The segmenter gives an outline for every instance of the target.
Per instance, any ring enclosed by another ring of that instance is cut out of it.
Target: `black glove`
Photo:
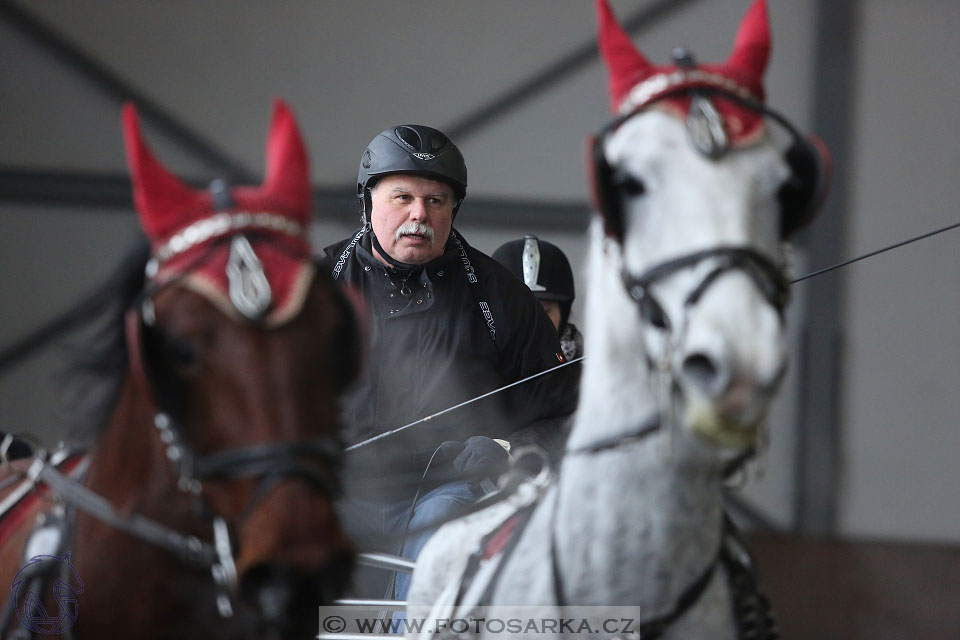
[[[492,439],[484,436],[472,436],[462,444],[462,450],[453,460],[453,469],[465,477],[482,477],[497,478],[509,468],[509,457],[507,451],[499,444]],[[446,446],[450,440],[441,446]],[[449,450],[454,451],[452,445]]]

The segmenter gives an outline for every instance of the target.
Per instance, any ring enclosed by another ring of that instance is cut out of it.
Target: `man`
[[[566,360],[573,360],[583,355],[583,337],[575,325],[569,321],[572,304],[575,298],[574,276],[569,261],[561,249],[552,243],[540,240],[535,235],[526,235],[523,239],[506,242],[495,250],[491,256],[524,282],[541,304],[559,334],[561,347]]]
[[[455,516],[482,495],[482,488],[507,468],[507,452],[494,438],[514,445],[534,443],[557,452],[564,439],[564,423],[576,404],[575,382],[565,368],[434,418],[441,411],[564,362],[556,334],[529,290],[493,259],[472,248],[452,226],[467,189],[466,167],[459,149],[440,131],[420,125],[402,125],[383,131],[370,142],[361,159],[357,188],[363,208],[363,226],[354,236],[323,250],[336,281],[360,290],[371,310],[370,350],[362,378],[344,401],[345,440],[352,445],[427,417],[431,420],[360,446],[348,453],[345,470],[348,498],[341,509],[347,529],[368,550],[377,537],[406,540],[383,549],[415,558],[430,533],[417,533],[425,526]],[[395,597],[404,599],[410,577],[398,575]]]

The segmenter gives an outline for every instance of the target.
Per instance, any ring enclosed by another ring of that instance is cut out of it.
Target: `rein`
[[[186,535],[139,514],[123,516],[118,513],[107,499],[83,486],[80,482],[63,474],[41,457],[37,456],[28,474],[36,482],[44,482],[65,503],[96,518],[113,527],[169,552],[185,564],[202,569],[213,569],[221,560],[214,545],[200,540],[194,536]]]

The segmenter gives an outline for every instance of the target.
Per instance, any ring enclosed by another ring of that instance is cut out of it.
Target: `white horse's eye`
[[[642,195],[646,192],[646,187],[644,182],[640,179],[624,170],[617,170],[612,177],[612,182],[615,187],[621,191],[624,196],[629,197],[634,197]]]

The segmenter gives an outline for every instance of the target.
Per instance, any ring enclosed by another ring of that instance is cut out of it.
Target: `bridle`
[[[746,246],[720,246],[692,252],[664,260],[638,273],[631,272],[625,263],[621,266],[620,280],[625,292],[638,310],[643,322],[657,330],[666,339],[663,352],[647,358],[648,370],[661,380],[662,409],[670,409],[669,397],[676,384],[671,353],[682,340],[690,311],[721,276],[734,271],[745,274],[782,320],[789,300],[789,281],[786,264],[780,264],[754,248]],[[606,160],[604,144],[608,137],[623,124],[656,101],[691,93],[697,99],[708,104],[710,96],[719,96],[770,118],[788,131],[793,143],[783,155],[791,170],[791,175],[779,193],[781,234],[785,236],[811,218],[822,198],[825,178],[824,155],[816,141],[807,139],[781,114],[759,102],[719,87],[680,87],[659,93],[641,102],[603,127],[592,139],[590,163],[595,203],[603,219],[605,233],[623,250],[626,228],[623,205],[615,178],[615,170]],[[653,291],[657,284],[679,272],[695,268],[708,261],[709,267],[683,298],[681,318],[671,318]],[[713,159],[725,152],[714,147],[704,150],[691,132],[691,143],[700,152]],[[697,127],[692,116],[686,124],[692,133]]]
[[[340,485],[335,472],[341,460],[342,443],[335,437],[315,438],[301,441],[261,443],[228,449],[199,456],[188,441],[180,414],[179,402],[170,386],[164,383],[164,374],[151,359],[148,343],[156,326],[152,299],[160,290],[173,285],[173,280],[157,287],[146,289],[137,304],[129,310],[126,318],[128,349],[135,374],[145,382],[154,410],[153,424],[164,447],[166,456],[176,473],[178,490],[198,496],[205,481],[260,478],[262,482],[289,477],[298,477],[306,480],[331,500],[340,495]],[[337,300],[344,306],[348,305],[334,289]]]
[[[789,281],[782,268],[770,259],[754,249],[738,247],[716,247],[683,255],[660,263],[637,275],[631,274],[625,266],[621,273],[621,280],[627,293],[636,304],[644,320],[659,329],[668,330],[672,327],[669,317],[652,292],[652,287],[658,282],[682,270],[695,267],[705,260],[716,260],[713,267],[684,298],[683,307],[688,308],[694,306],[713,283],[722,275],[730,271],[740,271],[748,276],[766,300],[777,312],[781,319],[789,300]]]
[[[786,307],[790,297],[789,280],[784,268],[754,249],[742,247],[715,247],[682,255],[657,264],[637,275],[632,274],[624,265],[620,278],[625,291],[638,310],[641,320],[656,329],[665,338],[662,350],[654,355],[649,345],[646,351],[646,365],[651,379],[658,387],[660,405],[666,421],[673,426],[673,398],[678,386],[674,357],[675,351],[684,340],[691,311],[711,286],[724,274],[735,271],[746,275],[783,322]],[[673,321],[653,292],[655,284],[681,271],[694,268],[706,261],[712,261],[711,267],[697,282],[683,298],[682,313],[678,322]]]

